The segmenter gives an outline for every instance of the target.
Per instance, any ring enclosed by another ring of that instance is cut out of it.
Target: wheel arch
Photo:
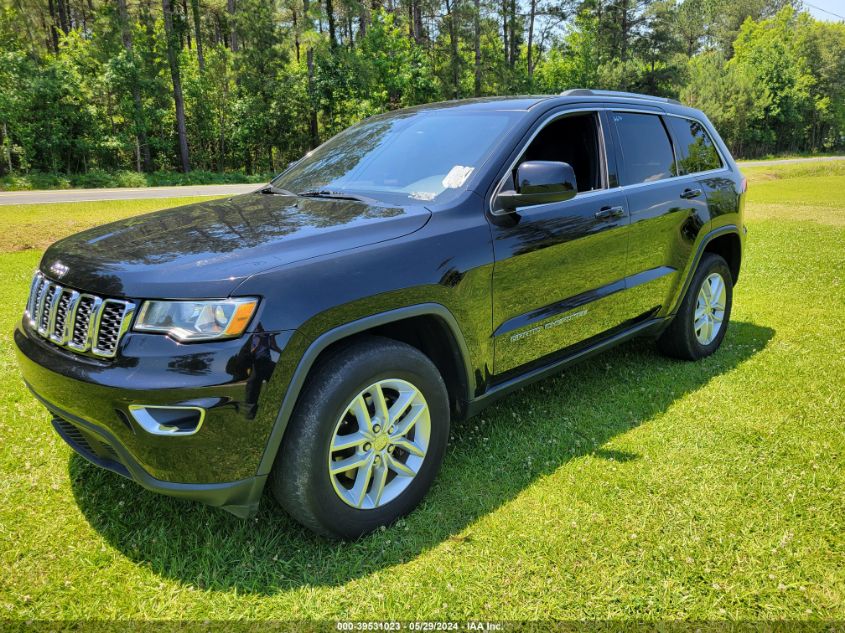
[[[742,257],[740,236],[738,232],[728,231],[714,236],[705,243],[703,252],[716,254],[722,257],[727,263],[731,273],[732,281],[733,285],[736,285],[739,275]]]
[[[724,257],[727,253],[726,260],[731,271],[732,278],[734,285],[738,278],[741,261],[742,243],[739,229],[736,225],[730,224],[715,229],[702,236],[687,266],[683,282],[679,287],[672,300],[669,315],[674,315],[686,293],[703,255],[709,251]]]
[[[257,475],[267,475],[271,470],[295,406],[309,375],[318,362],[328,354],[364,336],[370,335],[381,336],[404,342],[420,350],[436,365],[446,383],[453,415],[463,415],[469,399],[470,369],[470,358],[465,341],[456,319],[444,305],[433,303],[426,303],[401,308],[370,316],[337,326],[316,338],[308,347],[300,359],[290,381],[266,445],[257,471]]]

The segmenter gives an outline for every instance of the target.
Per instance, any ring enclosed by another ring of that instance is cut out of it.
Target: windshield
[[[445,202],[462,192],[473,175],[478,172],[507,127],[520,115],[516,112],[444,111],[437,110],[406,113],[366,120],[342,132],[314,150],[273,181],[275,187],[299,194],[308,192],[355,193],[392,203],[423,202]]]

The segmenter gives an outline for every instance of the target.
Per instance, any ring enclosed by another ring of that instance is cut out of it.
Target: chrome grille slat
[[[39,291],[44,279],[40,272],[37,272],[34,276],[32,282],[26,310],[26,317],[32,324],[34,321],[35,309],[37,305],[37,300]]]
[[[125,300],[105,298],[71,289],[49,280],[41,272],[36,272],[32,282],[25,315],[25,320],[36,333],[53,343],[80,353],[89,353],[99,357],[110,358],[115,356],[121,339],[131,323],[135,310],[135,304]]]
[[[69,325],[72,321],[73,317],[73,311],[79,298],[79,292],[65,288],[60,291],[55,307],[55,315],[51,329],[50,340],[58,344],[62,345],[66,344],[69,338]]]
[[[50,322],[52,311],[52,305],[55,294],[55,284],[48,283],[42,294],[42,296],[38,318],[38,333],[44,336],[47,334]]]

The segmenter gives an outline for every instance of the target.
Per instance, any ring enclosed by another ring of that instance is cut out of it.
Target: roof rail
[[[675,99],[641,94],[621,91],[602,90],[598,90],[579,88],[574,88],[563,91],[559,94],[562,96],[588,96],[611,97],[618,97],[632,99],[656,101],[681,105],[679,101]]]

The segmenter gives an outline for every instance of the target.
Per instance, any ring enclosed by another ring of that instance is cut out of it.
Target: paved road
[[[0,206],[19,204],[52,203],[111,200],[144,199],[195,196],[214,196],[235,195],[252,191],[258,188],[259,184],[236,184],[232,185],[208,185],[136,188],[88,189],[46,190],[11,192],[0,192]],[[739,166],[763,166],[807,162],[845,160],[845,155],[834,157],[818,157],[783,159],[756,161],[740,161]]]
[[[175,197],[236,195],[256,190],[261,184],[252,184],[214,185],[157,187],[133,188],[47,190],[0,192],[0,206],[5,205],[113,200],[165,198]]]
[[[745,161],[737,161],[738,166],[764,166],[799,163],[806,162],[821,162],[845,160],[845,156],[827,156],[825,157],[810,157],[800,158],[780,159]]]

